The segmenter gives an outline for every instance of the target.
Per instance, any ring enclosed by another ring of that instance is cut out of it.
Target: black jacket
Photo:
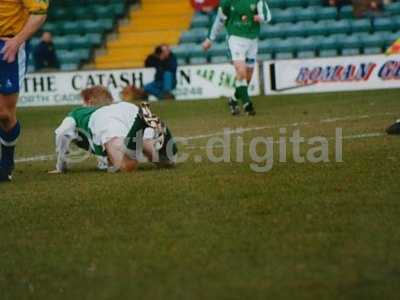
[[[147,57],[145,61],[145,66],[150,68],[151,67],[156,69],[155,79],[153,80],[158,81],[163,81],[163,77],[165,72],[170,71],[173,75],[175,83],[176,81],[177,63],[177,59],[173,53],[171,53],[171,55],[165,60],[160,60],[156,55],[152,54]]]
[[[35,70],[40,70],[46,68],[59,68],[59,63],[54,45],[52,42],[48,43],[42,41],[38,44],[34,50],[33,56],[34,58]]]

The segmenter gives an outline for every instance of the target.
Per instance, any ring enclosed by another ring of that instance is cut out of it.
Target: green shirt
[[[89,124],[90,118],[92,115],[99,107],[80,107],[75,109],[67,115],[75,120],[77,129],[85,132],[90,133]]]
[[[91,117],[96,110],[101,107],[80,107],[75,109],[68,114],[69,117],[73,118],[76,124],[76,131],[80,138],[80,139],[74,142],[80,148],[84,149],[93,153],[100,156],[107,156],[101,145],[95,145],[91,142],[92,140],[92,135],[91,131],[89,127],[89,122]]]
[[[258,15],[257,7],[259,0],[222,0],[220,4],[223,13],[227,18],[225,24],[228,35],[238,36],[250,39],[255,39],[259,37],[260,33],[260,23],[254,21],[254,16]]]

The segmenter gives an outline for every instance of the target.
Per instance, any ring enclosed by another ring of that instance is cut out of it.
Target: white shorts
[[[231,55],[233,61],[245,61],[248,66],[254,66],[256,62],[258,49],[258,39],[249,39],[241,37],[235,36],[230,36],[228,40],[228,44]]]
[[[133,104],[125,102],[121,102],[103,107],[94,112],[89,121],[89,128],[92,134],[94,144],[103,146],[112,139],[117,137],[122,138],[126,138],[138,116],[139,110],[137,106]]]

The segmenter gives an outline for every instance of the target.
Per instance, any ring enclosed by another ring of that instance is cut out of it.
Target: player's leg
[[[252,80],[257,61],[258,45],[258,41],[256,40],[250,40],[248,44],[249,47],[246,56],[247,76],[247,82],[250,86],[251,79]]]
[[[138,161],[128,156],[126,149],[125,143],[123,138],[113,138],[108,142],[104,145],[107,153],[109,162],[111,166],[117,170],[124,172],[132,172],[136,170],[138,165]]]
[[[248,40],[247,42],[248,50],[247,48],[246,61],[246,79],[248,86],[249,86],[253,76],[256,65],[258,48],[258,41],[256,40]],[[244,108],[247,114],[250,115],[255,115],[254,105],[253,104],[250,100],[248,104],[244,104]]]
[[[0,94],[0,162],[0,181],[6,181],[10,179],[11,174],[14,167],[14,157],[16,141],[19,136],[20,132],[20,125],[16,117],[16,105],[18,97],[18,94],[14,94],[8,95]]]
[[[160,141],[160,136],[158,136],[153,128],[146,128],[144,132],[143,139],[143,153],[148,160],[162,167],[170,167],[175,165],[177,152],[177,146],[175,141],[170,131],[166,126],[165,131]]]
[[[252,106],[250,98],[248,94],[247,72],[246,55],[249,47],[246,39],[234,36],[230,36],[228,43],[232,58],[233,64],[235,68],[236,76],[236,80],[235,93],[229,101],[231,111],[234,115],[238,113],[238,100],[240,100],[245,110]]]
[[[173,99],[175,98],[173,94],[172,93],[173,89],[175,88],[174,77],[173,73],[169,71],[167,71],[164,73],[163,80],[163,93],[162,95],[163,99]]]
[[[154,82],[149,83],[144,86],[144,90],[146,94],[152,95],[159,99],[162,97],[163,90],[163,86],[162,82],[156,81],[152,81]]]
[[[16,106],[21,82],[26,70],[26,53],[24,45],[19,48],[17,59],[12,63],[8,63],[2,59],[2,55],[0,53],[0,148],[0,181],[6,181],[10,180],[12,171],[14,167],[14,155],[16,142],[20,134],[20,126],[16,116]],[[0,40],[0,50],[4,46],[4,42]]]

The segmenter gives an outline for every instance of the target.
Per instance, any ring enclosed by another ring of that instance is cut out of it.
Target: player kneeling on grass
[[[248,93],[248,87],[253,75],[257,57],[258,47],[258,40],[260,33],[260,23],[271,21],[271,13],[265,0],[244,0],[240,1],[228,0],[221,0],[216,19],[210,30],[208,38],[203,42],[203,48],[207,50],[212,47],[212,43],[225,25],[228,35],[228,44],[231,56],[236,73],[236,87],[235,92],[229,101],[230,110],[234,116],[240,113],[238,104],[238,100],[241,100],[245,112],[249,115],[255,115],[255,111]]]
[[[143,103],[140,107],[132,103],[122,102],[99,106],[97,104],[107,104],[107,98],[99,102],[100,98],[93,97],[93,92],[86,90],[81,94],[92,95],[84,99],[86,106],[75,109],[66,117],[56,131],[56,147],[57,157],[56,170],[49,173],[61,173],[67,170],[67,156],[71,142],[75,142],[77,146],[90,152],[98,157],[100,169],[106,169],[111,172],[119,171],[130,172],[136,170],[142,152],[148,160],[160,166],[170,166],[174,165],[177,148],[171,133],[164,123],[151,113],[148,104]],[[103,87],[96,87],[92,89],[103,90],[102,94],[112,100],[111,95]]]

